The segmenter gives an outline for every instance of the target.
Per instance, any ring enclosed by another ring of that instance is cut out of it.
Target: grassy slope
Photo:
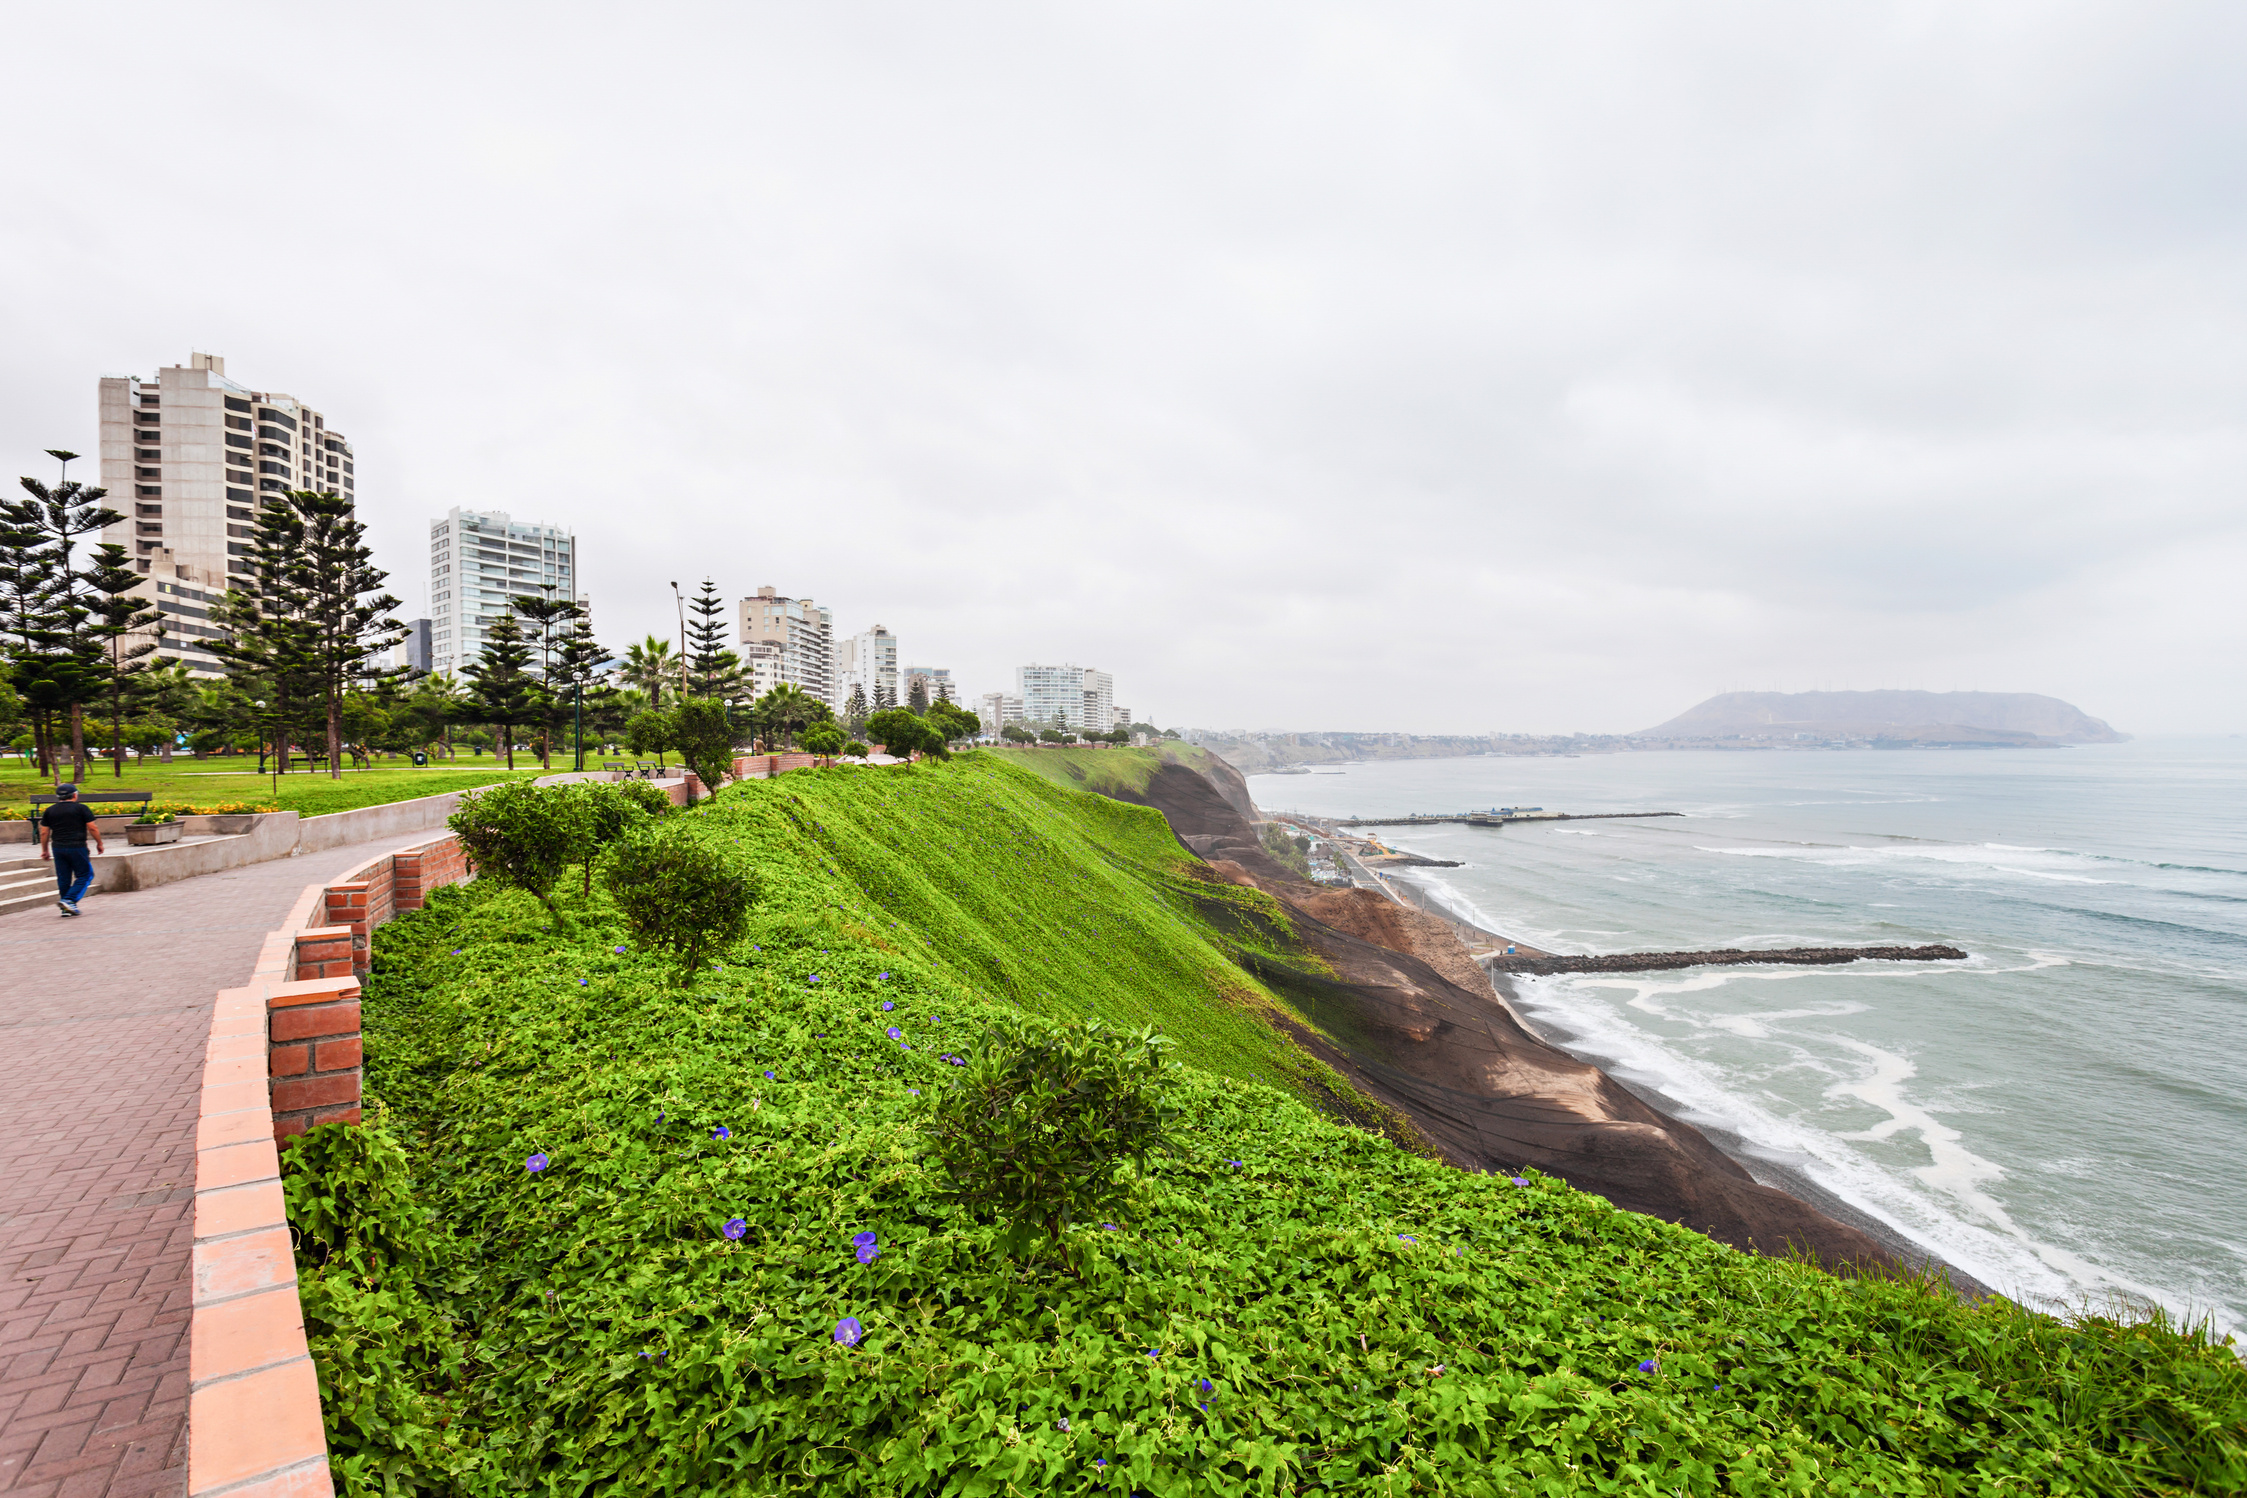
[[[1025,767],[1058,785],[1100,792],[1123,790],[1144,793],[1153,774],[1167,758],[1197,768],[1212,756],[1208,750],[1180,742],[1171,742],[1160,747],[1130,748],[1053,747],[1001,750],[1009,762]]]
[[[557,938],[527,896],[469,886],[382,930],[367,1006],[370,1078],[392,1121],[315,1147],[325,1168],[291,1174],[291,1216],[321,1242],[323,1196],[352,1223],[352,1248],[304,1281],[336,1450],[355,1489],[456,1492],[1562,1492],[2148,1492],[2199,1467],[2209,1493],[2241,1480],[2246,1380],[2232,1357],[2155,1327],[2059,1323],[1910,1284],[1853,1283],[1733,1251],[1546,1181],[1466,1176],[1324,1119],[1278,1089],[1292,1063],[1259,1024],[1158,815],[1062,790],[993,755],[945,765],[800,774],[727,792],[692,825],[764,870],[768,892],[747,943],[686,992],[611,923],[601,895],[569,906],[577,929]],[[992,1021],[1022,1011],[1160,1021],[1190,1059],[1188,1127],[1115,1227],[1080,1233],[1081,1278],[996,1260],[991,1229],[948,1208],[915,1147],[915,1110]],[[849,1247],[854,1231],[879,1232],[882,1257],[861,1267]],[[829,1334],[843,1315],[865,1323],[865,1344],[845,1350]],[[1285,947],[1247,908],[1238,927]]]
[[[124,777],[113,777],[107,764],[95,764],[84,787],[91,792],[152,790],[156,806],[182,808],[232,805],[296,811],[309,817],[475,787],[542,773],[534,760],[511,774],[502,763],[485,760],[478,765],[387,766],[367,771],[347,770],[339,782],[323,771],[294,771],[276,778],[218,766],[223,761],[128,764]],[[0,809],[14,804],[27,810],[29,796],[51,793],[51,783],[17,773],[0,779]]]

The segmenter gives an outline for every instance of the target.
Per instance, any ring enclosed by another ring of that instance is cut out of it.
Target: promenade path
[[[247,981],[265,934],[280,924],[307,884],[331,879],[379,853],[429,839],[425,831],[285,858],[128,893],[90,895],[78,920],[63,919],[52,905],[0,916],[0,1493],[10,1498],[131,1498],[185,1493],[194,1140],[205,1050],[215,991]]]

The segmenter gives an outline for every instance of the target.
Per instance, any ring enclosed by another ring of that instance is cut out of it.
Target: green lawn
[[[1273,1000],[1233,963],[1240,946],[1301,962],[1283,916],[1258,894],[1199,881],[1157,813],[1064,789],[998,753],[904,767],[827,769],[742,785],[683,815],[690,834],[761,872],[765,891],[747,936],[688,990],[622,927],[605,895],[564,877],[561,933],[531,897],[478,880],[380,929],[364,1007],[371,1125],[319,1131],[286,1155],[303,1299],[338,1473],[349,1494],[1671,1494],[2127,1494],[2239,1492],[2247,1482],[2247,1372],[2230,1352],[2158,1321],[2058,1320],[1913,1281],[1850,1280],[1742,1253],[1539,1177],[1469,1176],[1305,1107],[1307,1075],[1259,1015]],[[953,1204],[922,1140],[921,1111],[1001,1024],[1085,1018],[1157,1023],[1181,1040],[1183,1123],[1110,1222],[1073,1227],[1074,1268],[1006,1259],[994,1225]]]
[[[224,758],[202,761],[178,759],[168,766],[156,761],[129,762],[122,777],[112,776],[108,763],[95,764],[83,787],[90,792],[122,790],[155,792],[155,805],[177,809],[229,807],[294,810],[307,817],[489,784],[511,778],[505,765],[488,758],[442,762],[421,769],[398,761],[378,761],[375,770],[347,770],[340,781],[330,778],[323,767],[306,772],[301,766],[280,777],[254,774],[255,760]],[[0,768],[0,807],[25,804],[32,795],[51,793],[53,783],[27,775],[21,761]],[[512,779],[540,774],[536,759],[519,755]]]

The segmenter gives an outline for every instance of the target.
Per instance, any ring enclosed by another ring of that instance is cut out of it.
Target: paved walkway
[[[0,916],[0,1493],[12,1498],[121,1498],[184,1493],[194,1144],[203,1060],[215,991],[246,981],[265,934],[280,924],[306,885],[338,875],[374,855],[433,836],[425,831],[273,861],[134,892],[88,896],[82,918],[63,920],[52,905]]]

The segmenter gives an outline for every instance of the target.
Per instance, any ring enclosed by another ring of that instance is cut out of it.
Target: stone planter
[[[241,814],[213,814],[208,819],[213,835],[239,835],[253,831],[260,813]]]
[[[134,846],[150,846],[173,843],[179,838],[181,830],[179,823],[175,822],[165,823],[128,825],[125,830],[128,843]]]

